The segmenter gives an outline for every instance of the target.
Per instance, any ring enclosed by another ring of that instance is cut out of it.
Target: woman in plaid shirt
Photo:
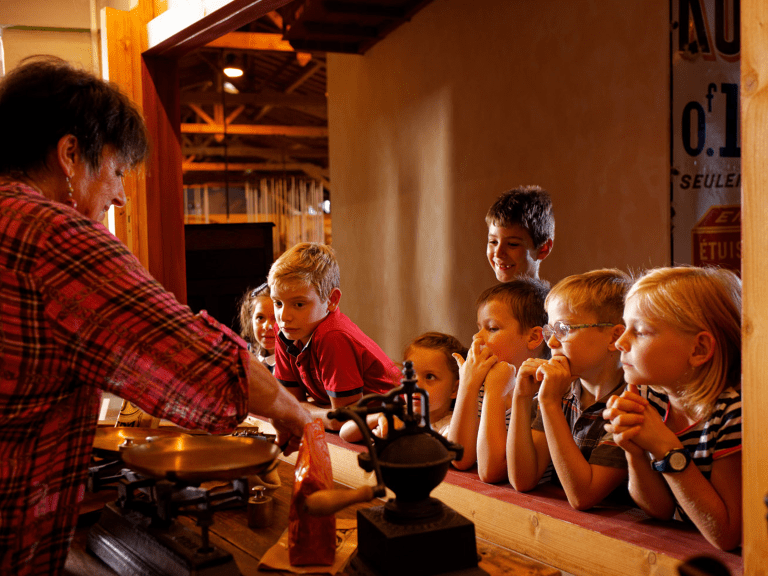
[[[204,313],[195,315],[164,290],[100,222],[111,205],[124,206],[123,175],[145,159],[148,146],[145,127],[139,111],[113,86],[49,56],[24,62],[0,83],[0,311],[0,575],[61,574],[84,492],[88,465],[103,389],[129,400],[146,411],[187,428],[200,428],[216,433],[231,431],[250,412],[273,419],[280,441],[295,450],[309,416],[256,360],[251,360],[243,341]]]

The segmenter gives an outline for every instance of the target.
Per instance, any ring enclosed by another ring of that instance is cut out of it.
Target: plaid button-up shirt
[[[247,351],[239,338],[204,314],[196,315],[176,301],[104,227],[18,183],[0,183],[0,575],[59,574],[62,570],[84,492],[88,465],[98,416],[102,389],[132,401],[146,411],[184,426],[223,432],[234,428],[247,414]]]

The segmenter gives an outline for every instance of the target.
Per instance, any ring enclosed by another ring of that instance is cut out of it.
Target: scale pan
[[[150,443],[130,448],[123,452],[123,461],[128,467],[146,476],[184,482],[196,482],[218,480],[230,480],[261,473],[268,469],[278,457],[280,450],[276,444],[258,438],[227,436],[184,436],[176,438],[161,438]]]
[[[142,445],[148,443],[147,438],[157,438],[162,437],[166,438],[183,436],[187,435],[182,429],[178,428],[121,427],[104,427],[97,428],[94,441],[93,448],[94,453],[98,456],[107,457],[115,457],[120,455],[124,451],[119,448],[129,438],[135,445]]]

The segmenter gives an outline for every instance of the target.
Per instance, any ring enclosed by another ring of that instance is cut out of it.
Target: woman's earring
[[[73,195],[74,191],[69,177],[67,175],[66,180],[68,192],[68,195],[66,203],[74,209],[78,208],[77,207],[77,201],[75,200]]]

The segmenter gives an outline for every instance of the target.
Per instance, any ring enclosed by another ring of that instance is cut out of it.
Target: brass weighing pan
[[[95,455],[103,457],[118,457],[127,447],[149,443],[149,439],[178,437],[187,435],[181,428],[119,427],[103,427],[96,430],[93,448]]]
[[[271,467],[280,453],[279,447],[273,443],[258,438],[227,436],[183,436],[176,438],[160,438],[149,443],[130,448],[123,452],[123,462],[132,469],[147,476],[181,482],[196,482],[216,480],[230,480],[262,473]]]

